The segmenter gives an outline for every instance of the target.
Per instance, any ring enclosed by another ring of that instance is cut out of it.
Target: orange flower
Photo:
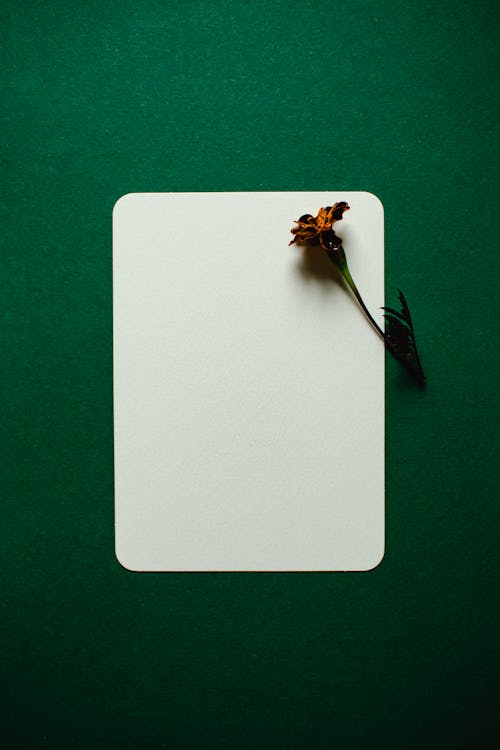
[[[320,209],[316,218],[309,214],[305,214],[296,221],[297,226],[292,228],[291,231],[294,237],[289,244],[307,244],[314,245],[321,244],[325,250],[331,250],[341,245],[341,240],[335,234],[333,228],[333,224],[337,221],[341,220],[344,212],[349,209],[349,205],[343,201],[330,206]]]

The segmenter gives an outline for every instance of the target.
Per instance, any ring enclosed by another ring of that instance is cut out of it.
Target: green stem
[[[410,373],[418,381],[421,386],[425,383],[422,377],[409,360],[399,354],[394,347],[384,332],[374,319],[365,304],[353,280],[348,267],[344,251],[342,246],[334,250],[326,250],[328,256],[331,261],[340,271],[370,323],[380,337],[383,341],[386,348]]]
[[[340,269],[343,276],[353,293],[369,321],[387,346],[388,343],[384,333],[372,316],[366,306],[351,276],[347,263],[345,263]]]

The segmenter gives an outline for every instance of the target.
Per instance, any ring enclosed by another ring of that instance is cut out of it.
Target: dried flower
[[[307,244],[314,245],[321,244],[326,250],[342,245],[342,240],[337,237],[333,229],[333,224],[337,221],[341,220],[344,212],[350,209],[346,202],[339,202],[330,207],[321,208],[315,218],[310,214],[305,214],[296,221],[297,226],[291,230],[294,237],[289,244]]]
[[[399,295],[402,307],[400,312],[384,306],[384,316],[388,322],[387,332],[383,332],[368,310],[351,276],[341,238],[337,237],[332,224],[342,219],[344,212],[349,209],[348,204],[343,201],[320,209],[316,217],[305,213],[295,222],[297,226],[292,228],[291,232],[294,236],[289,244],[318,245],[322,247],[333,264],[338,268],[371,324],[383,340],[387,349],[404,365],[422,387],[425,383],[425,378],[418,355],[410,312],[403,294],[399,290]]]

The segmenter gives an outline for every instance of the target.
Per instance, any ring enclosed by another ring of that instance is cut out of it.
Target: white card
[[[335,278],[335,270],[321,250],[288,246],[293,221],[306,212],[316,215],[319,208],[345,199],[351,208],[334,228],[343,241],[351,273],[370,311],[382,325],[381,307],[384,303],[383,205],[370,192],[177,193],[127,194],[116,203],[113,217],[114,387],[116,554],[121,565],[134,571],[364,571],[380,563],[384,550],[384,347],[350,293]]]

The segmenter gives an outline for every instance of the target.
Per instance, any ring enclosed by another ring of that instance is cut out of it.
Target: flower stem
[[[344,278],[358,302],[370,323],[385,343],[388,344],[385,334],[373,318],[365,304],[353,280],[349,270],[344,250],[342,244],[334,249],[326,249],[326,253],[331,262],[336,266]]]
[[[366,306],[351,276],[347,263],[340,269],[343,276],[357,300],[369,321],[378,334],[387,345],[387,341],[384,333],[372,316]]]
[[[352,292],[370,323],[384,343],[385,347],[409,372],[417,381],[423,387],[425,380],[422,374],[419,360],[415,349],[415,354],[417,362],[417,368],[409,358],[401,355],[397,350],[391,341],[374,319],[365,304],[350,273],[344,251],[342,246],[334,250],[326,250],[328,256],[331,261],[339,270]]]

